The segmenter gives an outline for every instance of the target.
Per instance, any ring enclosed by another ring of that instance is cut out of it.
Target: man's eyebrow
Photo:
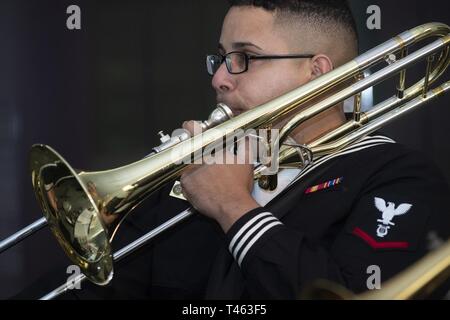
[[[262,50],[262,48],[261,48],[255,44],[254,44],[250,42],[236,42],[232,44],[232,47],[235,49],[240,49],[244,47],[254,47],[260,50]]]
[[[233,50],[245,48],[243,47],[254,47],[260,50],[262,50],[262,48],[261,48],[255,44],[254,44],[250,42],[236,42],[232,44],[232,46]],[[219,43],[218,48],[220,50],[226,51],[224,47],[221,43]]]

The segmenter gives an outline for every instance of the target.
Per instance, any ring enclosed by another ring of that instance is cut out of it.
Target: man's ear
[[[312,80],[319,77],[320,76],[333,70],[335,68],[334,67],[333,63],[329,57],[323,54],[319,54],[319,55],[314,56],[311,61],[312,73]]]

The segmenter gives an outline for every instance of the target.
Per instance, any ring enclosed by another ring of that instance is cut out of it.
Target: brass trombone
[[[33,187],[45,217],[0,243],[0,252],[43,227],[47,223],[70,259],[81,268],[83,275],[77,280],[81,281],[86,278],[99,285],[107,284],[113,277],[113,260],[122,258],[141,246],[157,235],[194,214],[194,210],[189,208],[180,214],[118,252],[112,253],[110,243],[120,224],[114,224],[109,228],[110,221],[121,221],[142,201],[153,192],[168,182],[175,180],[186,166],[186,159],[195,158],[206,147],[223,144],[224,140],[234,138],[237,130],[242,130],[267,128],[289,114],[296,114],[280,131],[270,144],[282,146],[278,154],[272,154],[272,162],[277,161],[281,167],[304,167],[319,157],[337,152],[399,117],[446,93],[450,86],[450,80],[430,89],[431,85],[443,74],[450,63],[450,27],[441,23],[428,23],[405,32],[361,55],[346,64],[295,90],[233,118],[227,106],[219,105],[209,120],[203,123],[204,129],[215,128],[202,132],[201,139],[191,138],[182,135],[171,138],[161,133],[162,145],[156,147],[151,155],[144,159],[120,168],[98,172],[77,172],[55,151],[46,145],[36,145],[32,147],[30,163]],[[336,129],[305,146],[292,146],[286,142],[292,131],[305,121],[356,95],[353,119]],[[367,113],[361,112],[360,92],[398,74],[400,79],[395,95],[377,105]],[[425,77],[414,85],[406,87],[406,69],[423,60],[427,62]],[[274,184],[274,176],[264,175],[267,165],[255,166],[255,177],[269,188]],[[409,54],[409,46],[430,38],[436,38],[433,42]],[[361,76],[366,70],[381,63],[388,63],[385,67],[365,78]],[[53,298],[66,291],[68,287],[64,285],[42,298]],[[337,89],[355,79],[354,83],[341,90]],[[318,102],[309,107],[303,108],[314,100]]]

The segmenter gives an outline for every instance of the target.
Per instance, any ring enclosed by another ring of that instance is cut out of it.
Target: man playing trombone
[[[412,151],[384,136],[368,136],[335,153],[320,158],[305,168],[283,169],[279,172],[277,188],[269,191],[253,182],[253,165],[220,164],[192,166],[183,173],[180,181],[184,196],[199,213],[192,219],[166,233],[144,249],[141,256],[129,260],[117,270],[112,288],[91,288],[73,293],[81,298],[108,297],[129,297],[233,299],[294,299],[310,284],[319,278],[338,283],[356,293],[370,289],[370,270],[378,270],[382,281],[389,279],[425,255],[431,249],[427,239],[431,234],[444,240],[449,237],[450,225],[449,189],[440,174],[422,154]],[[207,70],[212,77],[212,85],[217,95],[217,102],[227,104],[236,116],[300,87],[343,65],[358,56],[358,43],[355,22],[345,0],[296,0],[272,1],[230,0],[231,7],[224,20],[217,53],[207,56]],[[148,204],[151,212],[143,216],[132,215],[126,220],[124,229],[117,236],[142,232],[137,224],[158,225],[186,208],[186,202],[169,196],[171,184],[154,195]],[[296,127],[290,136],[292,144],[300,146],[308,144],[346,122],[342,103]],[[195,122],[184,122],[184,128],[192,132]],[[281,122],[287,122],[292,114]]]

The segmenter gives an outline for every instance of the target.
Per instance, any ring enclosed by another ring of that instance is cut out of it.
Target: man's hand
[[[217,221],[221,226],[225,233],[229,230],[234,223],[246,213],[260,206],[251,196],[254,181],[253,176],[253,164],[213,164],[211,165],[204,164],[195,166],[191,164],[182,175],[180,180],[184,195],[195,209],[201,213]],[[183,127],[193,133],[193,122],[186,122]],[[223,159],[236,159],[234,163],[238,163],[236,156],[229,153]]]

